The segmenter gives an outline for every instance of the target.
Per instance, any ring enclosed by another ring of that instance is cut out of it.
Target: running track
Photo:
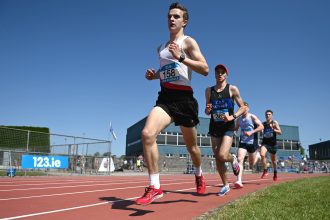
[[[62,219],[77,219],[82,220],[89,219],[119,219],[123,220],[128,219],[141,219],[145,220],[150,219],[168,220],[181,219],[192,219],[199,216],[208,211],[228,203],[242,196],[274,184],[291,181],[296,179],[313,177],[320,175],[310,174],[283,174],[279,173],[279,179],[276,183],[272,181],[272,174],[265,179],[260,179],[260,175],[252,174],[244,175],[244,189],[231,189],[230,193],[223,197],[216,196],[219,189],[220,180],[218,174],[206,174],[207,194],[200,196],[195,194],[194,175],[161,175],[161,179],[162,187],[165,193],[164,197],[147,206],[135,205],[133,201],[143,194],[145,186],[149,183],[147,175],[131,176],[119,176],[115,175],[109,176],[75,177],[76,176],[56,177],[28,177],[0,178],[0,219],[45,219],[49,220]],[[235,178],[232,174],[228,175],[230,182],[234,182]]]

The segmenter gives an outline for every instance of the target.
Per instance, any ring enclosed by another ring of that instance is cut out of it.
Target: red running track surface
[[[279,173],[279,181],[273,182],[271,173],[266,179],[260,179],[260,174],[249,174],[243,175],[244,188],[240,189],[234,189],[231,183],[231,191],[223,197],[216,196],[222,184],[220,178],[217,174],[206,174],[205,176],[207,187],[206,195],[196,195],[195,182],[194,175],[161,175],[161,184],[165,194],[163,198],[156,200],[151,204],[146,206],[136,205],[133,201],[142,195],[146,186],[148,185],[148,174],[135,176],[133,175],[125,176],[121,175],[78,177],[74,176],[56,177],[26,177],[0,178],[0,219],[45,219],[49,220],[62,219],[77,219],[82,220],[99,219],[118,219],[123,220],[128,219],[159,220],[192,219],[201,215],[206,212],[235,200],[247,194],[261,189],[271,185],[291,181],[302,178],[308,178],[327,174],[295,174]],[[229,180],[232,184],[236,179],[232,174],[228,174]]]

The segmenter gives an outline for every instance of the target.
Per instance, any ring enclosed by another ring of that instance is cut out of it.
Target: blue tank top
[[[255,132],[255,134],[248,137],[249,136],[245,136],[243,132],[246,131],[252,131],[255,129],[256,125],[254,124],[250,113],[248,113],[248,115],[244,118],[245,117],[241,117],[239,118],[241,133],[240,138],[240,142],[243,143],[249,144],[253,144],[255,143],[257,138],[257,134]]]
[[[234,113],[234,107],[235,103],[233,99],[230,96],[229,89],[231,84],[227,84],[223,91],[219,92],[216,91],[214,85],[211,89],[211,93],[210,100],[212,104],[211,119],[210,124],[210,128],[214,128],[226,131],[230,131],[229,130],[233,131],[235,127],[235,123],[234,121],[226,122],[222,119],[222,115],[233,115]]]
[[[275,133],[274,131],[267,122],[263,122],[264,127],[263,136],[263,144],[266,144],[271,146],[275,146],[277,143],[276,131]],[[273,121],[270,123],[274,123]]]

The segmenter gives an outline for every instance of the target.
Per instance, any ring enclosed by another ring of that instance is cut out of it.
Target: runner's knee
[[[222,162],[226,162],[230,160],[230,159],[229,155],[220,154],[218,157],[219,161]]]
[[[199,147],[198,149],[197,145],[193,145],[195,146],[193,146],[188,147],[187,145],[187,149],[190,154],[195,154],[199,153]]]
[[[145,143],[151,143],[155,141],[156,141],[156,135],[149,130],[145,128],[144,128],[141,133],[142,139]]]

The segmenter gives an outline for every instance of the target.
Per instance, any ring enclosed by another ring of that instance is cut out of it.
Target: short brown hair
[[[177,2],[173,3],[172,3],[169,8],[169,10],[175,9],[176,8],[181,10],[185,13],[183,13],[183,18],[188,21],[189,20],[189,16],[187,8],[181,4]]]

